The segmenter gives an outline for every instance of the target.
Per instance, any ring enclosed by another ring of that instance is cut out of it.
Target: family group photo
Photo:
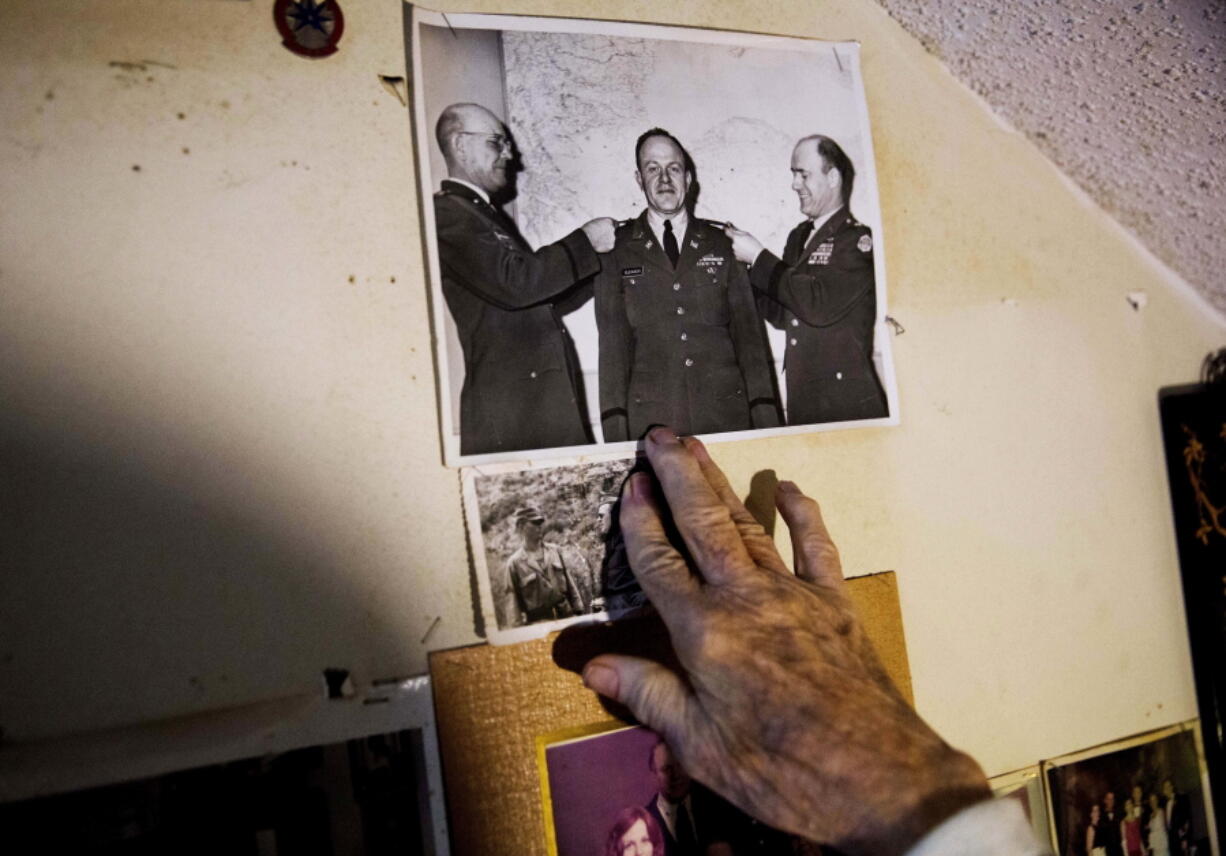
[[[1136,745],[1067,763],[1056,762],[1047,773],[1060,856],[1208,856],[1216,852],[1211,845],[1212,834],[1195,732],[1187,728]]]
[[[754,820],[693,779],[659,735],[646,728],[634,727],[575,737],[543,738],[542,793],[547,796],[546,815],[551,821],[552,856],[794,856],[839,856],[834,850],[803,842]]]

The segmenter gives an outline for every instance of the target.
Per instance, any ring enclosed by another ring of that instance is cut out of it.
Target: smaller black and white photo
[[[1216,831],[1195,720],[1181,725],[1045,762],[1056,851],[1059,856],[1209,856],[1218,854]]]
[[[630,569],[616,519],[617,504],[623,482],[635,464],[635,458],[616,458],[524,467],[509,464],[463,470],[463,493],[484,619],[490,641],[499,645],[538,637],[577,621],[620,617],[640,607],[647,601]]]
[[[0,825],[10,843],[5,852],[140,854],[312,854],[316,856],[446,856],[449,850],[431,687],[428,677],[392,678],[354,688],[346,670],[328,670],[317,697],[295,696],[232,709],[75,736],[70,751],[52,741],[5,745],[7,771],[28,771],[28,775],[5,775],[0,783]]]

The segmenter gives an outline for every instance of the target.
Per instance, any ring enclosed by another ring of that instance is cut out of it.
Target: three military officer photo
[[[855,44],[574,20],[438,14],[412,8],[405,36],[414,75],[413,115],[438,372],[440,423],[445,461],[450,465],[534,460],[631,449],[649,425],[660,423],[715,439],[897,423],[897,399],[888,330],[880,214],[867,113]]]

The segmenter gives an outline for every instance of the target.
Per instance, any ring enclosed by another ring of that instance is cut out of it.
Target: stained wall
[[[9,740],[54,736],[316,691],[323,667],[350,667],[357,681],[423,671],[427,649],[477,642],[456,472],[443,469],[408,114],[378,77],[405,73],[399,5],[349,0],[340,54],[320,62],[294,58],[279,46],[266,2],[15,0],[0,39],[0,431],[3,473],[0,594],[0,722]],[[1222,344],[1224,322],[1056,170],[1030,142],[1001,124],[878,6],[866,1],[622,4],[607,9],[618,18],[860,41],[879,177],[892,313],[907,330],[893,340],[902,426],[726,444],[714,452],[743,492],[755,472],[771,467],[821,499],[849,573],[897,569],[916,703],[924,717],[994,773],[1196,715],[1154,397],[1159,386],[1193,379],[1203,353]],[[524,0],[496,10],[555,15],[590,14],[587,4]],[[1135,291],[1149,298],[1139,312],[1126,298]]]

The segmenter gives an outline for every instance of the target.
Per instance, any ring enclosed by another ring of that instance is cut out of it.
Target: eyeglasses
[[[488,145],[495,150],[500,152],[505,151],[510,152],[512,149],[512,143],[510,139],[500,134],[496,134],[485,132],[478,132],[458,131],[457,134],[462,135],[472,135],[485,137]]]

